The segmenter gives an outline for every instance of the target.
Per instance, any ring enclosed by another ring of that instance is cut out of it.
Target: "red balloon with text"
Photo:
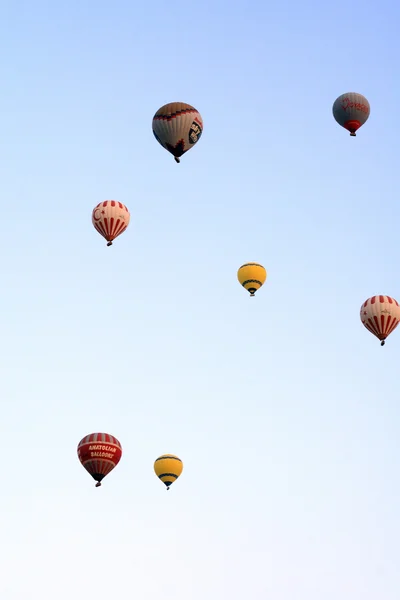
[[[97,487],[101,486],[101,482],[115,467],[120,461],[122,454],[122,448],[120,442],[112,435],[105,433],[93,433],[86,436],[79,442],[77,450],[79,460],[83,466],[94,479]]]

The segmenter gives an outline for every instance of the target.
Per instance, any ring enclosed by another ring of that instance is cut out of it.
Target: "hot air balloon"
[[[180,157],[189,150],[197,143],[201,136],[203,131],[203,123],[202,118],[198,111],[192,106],[188,104],[180,102],[174,102],[162,106],[155,114],[153,118],[152,125],[153,134],[159,143],[174,156],[176,162],[180,163]]]
[[[360,312],[360,317],[363,325],[381,341],[381,346],[383,346],[387,337],[392,333],[397,326],[400,320],[400,308],[398,303],[395,299],[388,296],[378,295],[366,300],[361,307]]]
[[[240,283],[246,290],[250,292],[250,296],[253,297],[255,293],[265,282],[267,278],[267,273],[264,267],[258,263],[250,262],[252,263],[247,263],[241,266],[238,271],[237,276]]]
[[[122,454],[122,448],[120,442],[112,435],[105,433],[93,433],[86,436],[79,442],[77,450],[79,460],[83,466],[95,480],[97,482],[95,487],[101,486],[102,479],[111,472],[120,461]]]
[[[349,131],[351,136],[356,136],[356,131],[368,120],[370,113],[370,106],[368,101],[363,95],[356,93],[350,92],[340,95],[335,101],[332,108],[334,117],[337,123]]]
[[[95,228],[107,241],[107,246],[111,246],[113,241],[127,229],[130,221],[130,214],[128,208],[120,202],[113,200],[107,200],[100,203],[93,209],[92,216],[92,222]]]
[[[167,491],[169,488],[176,479],[181,475],[183,468],[183,464],[181,460],[177,456],[170,454],[165,454],[156,459],[154,465],[154,469],[156,474],[163,483],[167,486]]]

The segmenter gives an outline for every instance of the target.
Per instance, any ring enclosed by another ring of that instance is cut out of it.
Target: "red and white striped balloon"
[[[79,460],[83,466],[96,481],[96,487],[99,487],[103,478],[111,472],[120,461],[122,454],[122,448],[120,442],[112,435],[105,433],[93,433],[86,436],[79,442],[77,450]]]
[[[95,228],[107,241],[107,246],[111,246],[113,241],[127,229],[130,221],[130,214],[128,208],[123,204],[115,200],[107,200],[100,203],[93,209],[92,216],[92,222]]]
[[[392,333],[399,323],[400,319],[400,308],[398,303],[395,299],[388,296],[378,295],[370,298],[363,303],[360,310],[360,317],[363,325],[381,341],[381,346],[383,346],[387,337]]]

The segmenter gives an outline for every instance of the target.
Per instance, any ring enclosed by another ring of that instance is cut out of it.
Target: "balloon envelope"
[[[381,345],[383,346],[387,337],[392,333],[399,323],[400,317],[400,308],[398,303],[395,299],[388,296],[378,295],[370,298],[365,301],[361,307],[360,312],[360,317],[363,325],[381,341]]]
[[[335,101],[332,109],[335,120],[343,127],[349,131],[351,136],[356,136],[356,131],[368,120],[370,113],[370,106],[368,100],[360,94],[351,92],[340,95]]]
[[[108,242],[107,246],[112,245],[112,241],[124,232],[128,227],[130,220],[130,214],[128,208],[123,204],[115,200],[107,200],[98,204],[92,211],[92,223],[95,228]]]
[[[264,267],[258,263],[250,262],[252,263],[247,263],[241,266],[238,271],[237,276],[240,283],[247,291],[249,291],[251,296],[254,296],[255,292],[265,283],[267,277],[267,273]]]
[[[122,454],[122,448],[120,442],[112,435],[105,433],[93,433],[86,436],[79,442],[77,450],[79,460],[83,466],[97,482],[96,487],[100,487],[102,479],[110,473],[120,461]]]
[[[201,136],[203,131],[203,123],[201,115],[194,107],[188,104],[180,102],[174,102],[162,106],[155,114],[153,118],[152,125],[153,134],[159,143],[175,157],[176,162],[180,163],[180,157],[189,150],[197,143]]]
[[[183,464],[181,460],[176,456],[171,454],[167,454],[161,456],[157,458],[154,464],[154,469],[156,474],[159,478],[167,487],[168,490],[171,484],[181,475],[183,468]]]

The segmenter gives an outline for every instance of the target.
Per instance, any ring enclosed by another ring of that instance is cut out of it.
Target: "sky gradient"
[[[0,164],[3,232],[0,239],[2,288],[1,406],[0,437],[4,455],[1,496],[0,597],[5,600],[80,600],[86,597],[152,600],[398,600],[400,587],[400,485],[398,376],[400,333],[396,329],[383,348],[358,320],[361,302],[378,293],[399,298],[399,155],[396,117],[400,100],[398,72],[400,10],[396,2],[334,4],[284,1],[269,6],[262,2],[146,3],[73,0],[62,6],[55,2],[6,0],[0,9],[1,97]],[[158,107],[175,100],[194,105],[204,118],[202,140],[177,163],[153,138],[151,120]],[[99,430],[118,437],[124,450],[120,463],[98,490],[77,459],[76,446],[82,437]],[[109,248],[91,224],[91,209],[103,199],[116,199],[127,205],[132,216],[128,230]],[[364,94],[372,105],[370,118],[354,139],[332,119],[332,103],[347,90]],[[184,472],[168,493],[152,471],[155,457],[168,451],[183,459]],[[264,264],[269,277],[252,300],[236,280],[237,267],[250,260]]]

